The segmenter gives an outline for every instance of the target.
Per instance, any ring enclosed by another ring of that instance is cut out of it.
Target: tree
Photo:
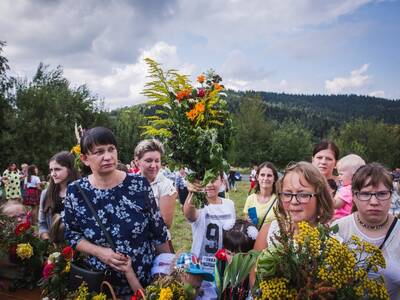
[[[17,82],[14,105],[16,114],[15,126],[10,133],[13,138],[11,143],[15,148],[12,158],[20,163],[24,162],[38,164],[41,170],[47,170],[47,160],[58,151],[71,149],[76,143],[74,132],[74,124],[77,123],[86,128],[101,124],[106,126],[111,124],[102,109],[102,102],[90,94],[89,90],[84,86],[73,89],[67,79],[63,77],[63,71],[61,67],[51,70],[46,66],[40,63],[32,82],[22,81]]]
[[[277,167],[284,168],[289,162],[307,160],[312,156],[312,138],[311,131],[305,128],[300,122],[289,121],[281,124],[272,132],[271,141],[271,161],[275,163]]]
[[[398,161],[400,148],[400,136],[396,127],[386,124],[381,121],[377,121],[370,119],[358,119],[354,121],[345,123],[339,130],[334,138],[338,145],[343,156],[350,153],[354,153],[359,155],[368,162],[379,162],[384,164],[389,167],[395,167],[400,162]]]
[[[131,107],[127,107],[113,112],[116,115],[112,127],[116,136],[118,144],[118,148],[119,160],[125,163],[129,162],[133,159],[133,155],[134,149],[141,139],[141,128],[145,123],[144,115],[142,114],[140,106],[135,106]]]
[[[269,150],[271,138],[271,133],[274,126],[273,122],[267,122],[265,119],[265,114],[266,106],[259,97],[252,98],[250,97],[242,100],[240,104],[238,113],[233,117],[234,135],[233,140],[229,155],[230,161],[236,165],[244,166],[249,164],[254,161],[258,163],[269,159]]]

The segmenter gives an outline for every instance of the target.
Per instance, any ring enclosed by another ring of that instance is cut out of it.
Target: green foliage
[[[332,138],[336,141],[340,149],[342,156],[352,153],[360,155],[365,160],[368,162],[380,162],[389,167],[393,168],[400,165],[399,157],[400,145],[400,136],[397,127],[392,126],[385,124],[381,121],[375,121],[371,119],[358,119],[342,125],[338,132],[332,134]]]

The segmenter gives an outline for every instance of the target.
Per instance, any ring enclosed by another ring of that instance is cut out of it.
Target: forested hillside
[[[311,130],[314,137],[318,139],[327,135],[332,127],[336,129],[340,127],[343,123],[360,118],[365,119],[372,119],[378,121],[382,121],[387,124],[400,124],[400,101],[396,100],[390,100],[366,96],[352,95],[298,95],[281,93],[261,92],[248,91],[244,92],[228,90],[228,96],[230,108],[233,112],[239,111],[240,102],[249,98],[260,97],[266,104],[265,118],[281,122],[289,120],[298,120],[307,128]]]

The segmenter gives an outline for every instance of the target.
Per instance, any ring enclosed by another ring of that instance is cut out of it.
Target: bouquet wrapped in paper
[[[217,177],[220,171],[228,168],[225,155],[230,140],[232,121],[227,108],[226,96],[223,92],[224,88],[221,84],[222,78],[212,71],[200,75],[197,79],[198,86],[192,86],[187,76],[179,74],[176,70],[163,71],[158,63],[150,59],[146,59],[149,69],[151,81],[146,84],[143,94],[150,100],[147,104],[151,107],[152,115],[148,117],[148,125],[144,127],[146,135],[160,138],[166,146],[172,160],[178,165],[186,167],[193,172],[187,177],[190,182],[197,180],[201,182],[203,186]],[[195,205],[200,208],[206,204],[205,193],[197,193],[194,198]]]

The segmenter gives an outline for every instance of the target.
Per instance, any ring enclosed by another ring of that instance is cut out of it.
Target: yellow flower
[[[273,278],[271,279],[261,281],[260,285],[261,291],[261,298],[256,298],[259,299],[265,299],[272,300],[277,299],[275,300],[282,299],[296,299],[296,291],[293,289],[289,289],[288,285],[289,281],[285,278]]]
[[[71,151],[73,153],[77,155],[80,155],[81,153],[81,149],[79,144],[78,144],[72,148]]]
[[[17,245],[17,249],[16,252],[18,256],[22,259],[29,259],[33,254],[33,250],[32,246],[28,243],[22,243]]]
[[[173,298],[173,294],[172,290],[168,287],[166,288],[162,288],[160,291],[160,293],[159,300],[172,300]]]
[[[107,298],[105,294],[101,293],[92,297],[92,300],[107,300]]]
[[[88,288],[86,283],[83,281],[81,285],[80,285],[78,289],[77,296],[75,299],[76,300],[86,300],[86,299],[89,294]]]
[[[197,78],[197,82],[202,83],[205,81],[205,75],[203,74],[199,75]]]
[[[297,235],[296,234],[295,239],[298,243],[298,244],[303,246],[307,245],[309,248],[312,256],[316,257],[319,255],[321,244],[321,242],[319,238],[319,231],[317,228],[313,227],[308,223],[304,221],[303,221],[298,224],[299,229]]]

